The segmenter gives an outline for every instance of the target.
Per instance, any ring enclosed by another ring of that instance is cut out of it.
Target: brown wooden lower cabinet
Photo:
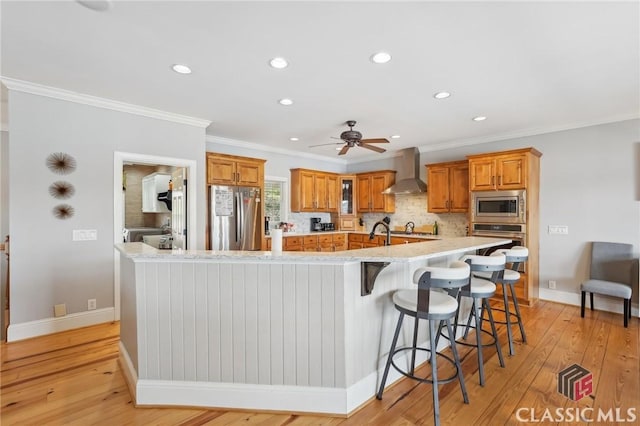
[[[283,236],[283,251],[303,251],[307,252],[330,251],[340,251],[383,246],[386,239],[383,235],[376,235],[372,241],[367,234],[351,233],[347,234],[343,233],[336,233],[332,234],[307,235],[303,236]],[[391,245],[429,241],[421,238],[403,237],[393,236],[391,239]],[[271,240],[269,237],[266,241],[266,250],[271,250]]]

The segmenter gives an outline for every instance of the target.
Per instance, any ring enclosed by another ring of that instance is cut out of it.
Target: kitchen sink
[[[411,235],[422,236],[429,235],[433,235],[432,233],[422,232],[410,232],[410,233],[403,231],[390,231],[390,234],[395,235],[404,235],[408,236]]]
[[[163,235],[144,235],[142,238],[144,243],[158,249],[171,249],[171,243],[172,243],[170,235],[165,234]]]

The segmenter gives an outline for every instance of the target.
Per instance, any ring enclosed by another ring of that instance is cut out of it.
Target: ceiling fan
[[[338,155],[345,155],[349,149],[355,146],[366,148],[375,152],[382,153],[386,151],[385,149],[369,144],[378,143],[390,143],[387,139],[382,138],[370,139],[362,139],[362,134],[358,131],[352,129],[356,123],[353,119],[346,122],[350,129],[341,133],[340,138],[343,142],[314,145],[309,147],[313,147],[340,144],[344,144]]]

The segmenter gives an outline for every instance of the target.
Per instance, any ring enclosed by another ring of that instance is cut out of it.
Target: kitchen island
[[[347,416],[375,395],[397,317],[391,298],[394,290],[412,287],[412,274],[419,266],[445,265],[469,252],[506,243],[505,238],[459,237],[426,242],[337,252],[265,252],[157,250],[141,243],[117,244],[120,253],[121,317],[121,364],[137,406],[191,406],[320,413]],[[364,264],[384,265],[374,279],[370,294],[362,295],[361,276]],[[400,338],[409,343],[412,327],[404,327],[408,332]],[[428,342],[428,335],[422,330],[418,340]],[[390,384],[402,376],[395,373],[386,382]],[[468,313],[469,306],[467,302],[462,308]]]

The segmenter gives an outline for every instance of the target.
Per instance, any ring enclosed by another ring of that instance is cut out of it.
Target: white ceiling
[[[357,127],[367,139],[402,135],[387,145],[389,152],[418,145],[422,151],[640,117],[640,10],[638,2],[364,2],[321,2],[115,1],[107,11],[97,12],[72,1],[1,1],[2,76],[212,121],[206,133],[225,138],[336,157],[335,146],[307,148],[311,145],[335,142],[347,119],[357,120]],[[390,52],[394,59],[386,65],[374,65],[368,58],[380,50]],[[344,159],[361,160],[378,156],[370,150],[352,148]],[[269,58],[281,55],[291,61],[288,69],[278,70],[268,67]],[[193,69],[192,75],[178,75],[169,68],[175,63],[185,63]],[[447,100],[435,100],[432,95],[441,89],[453,93]],[[276,102],[285,96],[294,100],[294,105],[285,108]],[[489,117],[480,124],[471,120],[477,114]]]

